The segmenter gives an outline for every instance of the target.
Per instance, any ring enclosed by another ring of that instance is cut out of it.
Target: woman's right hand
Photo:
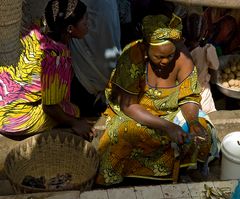
[[[180,144],[184,144],[184,139],[185,141],[188,137],[188,136],[179,125],[177,125],[171,122],[169,122],[169,123],[166,127],[166,132],[167,132],[169,136],[172,141],[177,143]]]
[[[94,134],[93,136],[92,126],[87,122],[88,121],[84,119],[80,119],[75,122],[74,123],[72,126],[72,131],[73,129],[74,133],[80,136],[84,139],[88,141],[92,141]]]

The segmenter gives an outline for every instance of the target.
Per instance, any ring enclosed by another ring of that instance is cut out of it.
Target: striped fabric
[[[36,29],[35,29],[22,39],[21,40],[23,48],[17,67],[9,66],[0,66],[0,132],[4,134],[16,135],[23,134],[34,133],[49,129],[55,126],[56,124],[50,117],[43,112],[42,104],[50,105],[59,104],[65,112],[73,116],[79,116],[79,109],[70,103],[70,83],[72,75],[71,62],[70,54],[68,48],[63,44],[57,43],[42,34]]]

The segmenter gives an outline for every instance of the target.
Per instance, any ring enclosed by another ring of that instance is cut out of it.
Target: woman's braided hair
[[[66,33],[68,25],[76,25],[79,20],[83,17],[86,12],[87,7],[86,6],[86,5],[79,0],[50,0],[47,5],[45,9],[45,17],[46,23],[50,32],[54,33],[55,35],[63,33]]]

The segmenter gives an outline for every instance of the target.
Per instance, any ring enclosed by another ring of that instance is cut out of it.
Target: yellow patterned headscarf
[[[181,38],[182,30],[182,23],[181,18],[174,14],[173,14],[171,19],[164,15],[149,15],[143,18],[143,35],[146,41],[151,45],[159,45],[169,40],[178,40]]]

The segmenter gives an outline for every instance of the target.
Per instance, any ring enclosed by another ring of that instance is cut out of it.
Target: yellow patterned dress
[[[144,59],[144,49],[141,41],[134,42],[125,49],[118,62],[116,69],[113,74],[108,88],[106,90],[106,95],[109,102],[109,107],[104,114],[107,116],[107,125],[106,130],[100,140],[98,151],[101,159],[99,173],[97,177],[96,183],[104,185],[109,185],[121,182],[125,176],[139,176],[147,178],[170,179],[173,172],[174,156],[174,150],[172,146],[171,141],[165,132],[158,132],[140,124],[127,116],[120,110],[119,105],[114,98],[116,86],[130,93],[139,95],[141,92],[140,104],[153,114],[165,119],[173,122],[181,126],[187,133],[188,129],[187,123],[181,113],[179,106],[188,102],[199,103],[200,99],[200,88],[197,79],[196,67],[192,72],[184,81],[174,87],[168,88],[153,88],[148,84],[147,77],[147,68]],[[198,160],[203,161],[208,156],[213,140],[208,140],[200,144],[200,147],[197,152],[195,146],[191,143],[186,143],[183,148],[184,156],[180,157],[181,163],[181,167],[188,166],[194,166]],[[213,127],[207,122],[208,118],[201,110],[199,113],[199,120],[206,129],[210,135]],[[213,153],[217,154],[217,150]]]
[[[42,105],[50,105],[59,104],[63,110],[65,112],[75,117],[79,117],[79,111],[77,107],[70,103],[70,84],[72,76],[71,60],[69,51],[66,45],[55,42],[46,36],[42,35],[38,29],[34,29],[27,35],[21,39],[23,48],[18,65],[16,67],[12,66],[0,66],[0,133],[9,136],[15,136],[35,133],[50,129],[56,126],[56,122],[43,112]]]

